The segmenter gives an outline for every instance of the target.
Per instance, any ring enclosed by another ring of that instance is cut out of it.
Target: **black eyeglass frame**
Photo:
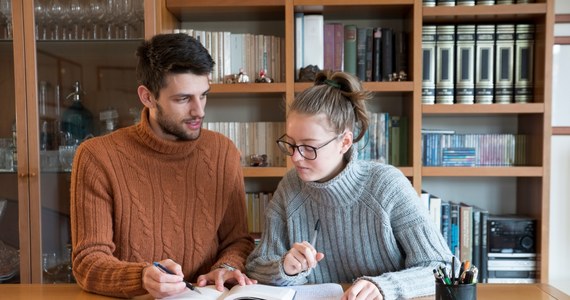
[[[293,156],[295,152],[296,149],[304,159],[311,160],[315,160],[317,157],[317,150],[318,150],[326,146],[335,140],[343,136],[344,134],[345,133],[341,133],[325,143],[323,145],[316,147],[308,145],[298,145],[292,144],[282,139],[287,135],[285,134],[280,137],[276,142],[278,146],[278,147],[282,152],[282,153],[287,155],[289,156]],[[303,147],[307,149],[311,149],[314,154],[314,158],[310,158],[305,156],[304,151],[300,151],[300,147]],[[294,150],[290,153],[288,150],[287,146],[282,145],[282,143],[287,145],[293,149]]]

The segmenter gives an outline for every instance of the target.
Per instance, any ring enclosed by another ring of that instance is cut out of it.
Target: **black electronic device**
[[[507,215],[490,215],[487,222],[487,231],[488,245],[486,261],[482,262],[487,264],[487,275],[486,282],[491,283],[531,283],[536,282],[538,272],[536,256],[535,234],[536,230],[536,220],[527,217]]]
[[[491,215],[488,220],[488,253],[500,253],[507,254],[511,253],[515,254],[520,253],[536,253],[535,242],[535,234],[536,222],[534,219],[518,216],[503,216]]]

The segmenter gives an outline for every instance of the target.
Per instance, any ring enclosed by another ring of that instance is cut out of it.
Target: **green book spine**
[[[357,37],[357,25],[345,25],[344,30],[344,71],[352,74],[356,75],[357,45],[356,37]]]

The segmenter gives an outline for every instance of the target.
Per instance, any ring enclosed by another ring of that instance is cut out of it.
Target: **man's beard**
[[[185,131],[183,126],[177,123],[169,118],[164,116],[161,106],[157,104],[157,120],[158,124],[161,128],[164,133],[175,136],[179,140],[187,141],[192,140],[196,140],[200,135],[201,131],[188,133]]]

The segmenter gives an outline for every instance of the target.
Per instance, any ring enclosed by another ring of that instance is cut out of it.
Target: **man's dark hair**
[[[138,57],[137,76],[139,84],[146,86],[152,93],[154,97],[159,98],[159,90],[165,86],[165,79],[168,74],[173,74],[191,73],[197,75],[208,75],[213,70],[214,62],[207,50],[198,40],[186,34],[181,33],[177,34],[159,34],[147,41],[145,41],[138,48],[136,53]]]

